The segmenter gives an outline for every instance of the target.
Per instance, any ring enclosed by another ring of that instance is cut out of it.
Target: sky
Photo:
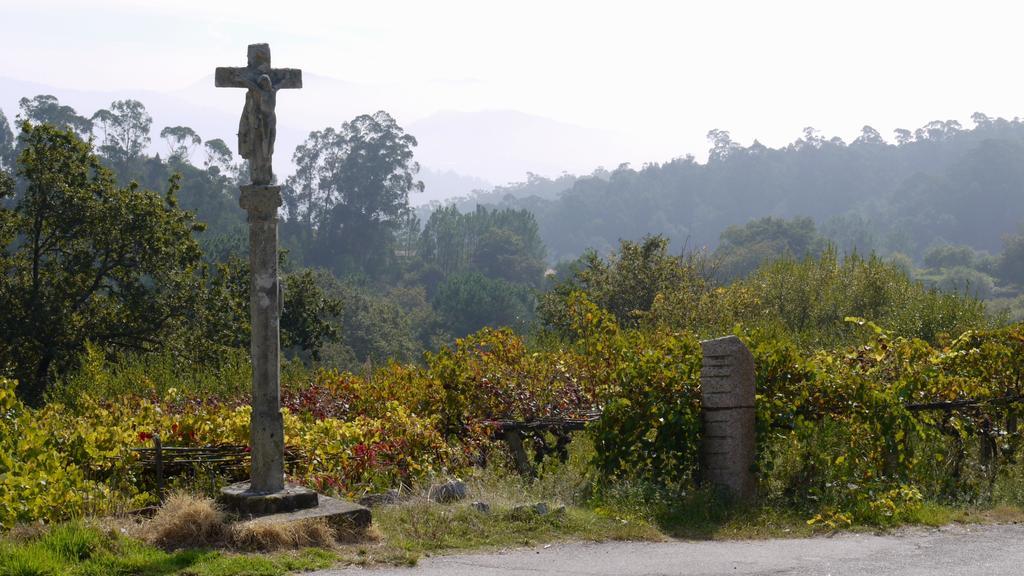
[[[781,146],[796,139],[806,125],[851,140],[866,123],[888,136],[897,126],[912,129],[936,119],[958,119],[966,125],[973,111],[1012,118],[1024,112],[1024,3],[1004,1],[741,1],[737,0],[604,2],[592,0],[501,1],[395,0],[354,1],[126,0],[0,0],[5,23],[0,39],[0,76],[69,89],[176,91],[198,82],[219,65],[243,65],[246,44],[269,41],[276,66],[298,67],[312,74],[403,93],[410,122],[438,111],[513,110],[616,135],[629,151],[624,162],[662,161],[689,153],[704,157],[708,146],[704,135],[712,128],[728,129],[738,142]]]

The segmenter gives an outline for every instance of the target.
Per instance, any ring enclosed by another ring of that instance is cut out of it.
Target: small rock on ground
[[[448,503],[462,500],[466,498],[467,488],[464,482],[457,480],[452,480],[444,483],[431,486],[428,493],[428,499],[434,502],[441,503]]]

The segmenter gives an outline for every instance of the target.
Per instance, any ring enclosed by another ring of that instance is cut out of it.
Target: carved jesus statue
[[[240,119],[238,135],[239,155],[250,162],[253,182],[270,182],[272,178],[271,164],[276,136],[276,90],[268,74],[262,74],[255,82],[248,78],[244,78],[248,88],[245,105]]]
[[[302,88],[301,71],[296,69],[275,69],[271,67],[270,50],[268,44],[251,44],[248,50],[248,62],[245,68],[217,67],[215,75],[215,86],[247,88],[245,105],[239,122],[238,141],[238,150],[241,157],[249,161],[252,184],[269,185],[272,181],[272,159],[276,134],[276,93],[281,88]]]

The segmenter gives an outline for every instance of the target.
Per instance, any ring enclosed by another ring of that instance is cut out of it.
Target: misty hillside
[[[821,231],[845,250],[899,252],[918,258],[931,246],[949,243],[995,253],[1001,249],[1003,235],[1015,232],[1024,221],[1024,121],[974,115],[975,127],[965,129],[956,122],[934,122],[915,130],[897,130],[896,142],[889,142],[869,126],[850,144],[806,129],[804,136],[784,147],[772,149],[755,142],[747,147],[732,141],[726,131],[712,131],[709,161],[701,164],[691,157],[638,167],[622,166],[610,173],[602,170],[586,177],[561,179],[562,192],[552,196],[551,189],[559,183],[538,176],[520,185],[501,188],[459,202],[464,210],[478,203],[527,209],[535,214],[552,261],[574,258],[590,247],[607,254],[622,239],[638,239],[651,233],[670,236],[677,251],[682,245],[715,247],[723,230],[764,216],[813,218]]]
[[[412,196],[411,203],[418,204],[465,195],[474,190],[521,180],[530,172],[552,176],[568,171],[581,173],[601,164],[614,165],[633,154],[619,134],[578,126],[512,110],[484,110],[468,112],[434,109],[429,102],[440,101],[451,88],[429,84],[420,86],[360,84],[308,73],[304,75],[304,90],[280,95],[277,152],[274,159],[275,171],[282,180],[293,172],[292,153],[311,131],[335,127],[357,115],[388,110],[418,139],[417,159],[424,168],[425,193]],[[163,126],[187,125],[206,140],[219,138],[232,143],[237,129],[241,91],[214,88],[212,74],[179,90],[164,92],[133,90],[90,91],[60,88],[44,84],[0,77],[0,108],[12,122],[18,113],[19,99],[49,93],[87,118],[115,100],[134,99],[143,102],[153,119],[151,154],[167,155],[167,148],[157,134]]]

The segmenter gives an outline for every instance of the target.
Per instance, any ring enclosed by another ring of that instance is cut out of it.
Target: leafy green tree
[[[715,252],[715,256],[720,262],[720,272],[725,279],[733,279],[745,276],[767,261],[787,256],[799,258],[820,255],[827,246],[827,242],[817,231],[813,220],[806,218],[796,218],[789,220],[767,217],[752,221],[742,226],[732,226],[722,232],[720,245]]]
[[[160,137],[164,139],[167,144],[170,156],[177,159],[182,162],[189,162],[194,148],[202,143],[202,139],[192,128],[184,126],[169,126],[163,128],[160,133]]]
[[[324,287],[333,285],[328,273],[314,271],[307,268],[283,274],[281,280],[283,291],[283,298],[280,322],[282,348],[287,356],[319,361],[326,345],[339,341],[339,328],[342,305],[341,299],[328,293]],[[251,333],[249,295],[251,277],[249,263],[238,256],[230,256],[224,260],[215,264],[209,278],[203,299],[206,303],[197,323],[204,332],[203,338],[213,344],[230,348],[245,348],[249,346]],[[282,252],[282,266],[288,267]]]
[[[499,278],[510,282],[539,287],[545,269],[543,259],[529,253],[522,238],[510,230],[503,228],[493,228],[482,235],[472,253],[471,260],[474,268],[490,278]]]
[[[339,330],[337,320],[342,311],[342,301],[325,293],[316,274],[312,269],[304,269],[295,273],[286,275],[283,280],[284,288],[284,304],[281,316],[282,346],[307,352],[314,361],[321,361],[321,352],[326,343],[339,340]]]
[[[93,127],[92,121],[77,114],[73,107],[61,105],[56,97],[51,95],[38,95],[30,99],[26,97],[19,99],[19,123],[27,121],[36,124],[48,124],[58,128],[72,130],[82,138],[86,138],[91,134]]]
[[[976,298],[984,300],[992,297],[995,286],[994,278],[971,267],[960,265],[944,268],[934,282],[935,287],[946,293],[964,294]]]
[[[533,317],[534,299],[532,291],[527,287],[488,277],[476,272],[453,275],[440,285],[433,299],[433,305],[444,324],[454,337],[462,337],[486,327],[510,327],[523,329]]]
[[[925,254],[923,262],[928,268],[937,269],[959,267],[970,268],[974,266],[976,255],[975,251],[968,246],[947,245],[935,246]]]
[[[419,238],[418,257],[428,266],[438,269],[446,276],[469,270],[480,272],[490,277],[539,288],[543,278],[545,250],[536,221],[528,210],[490,209],[479,205],[473,212],[463,213],[453,205],[434,210]]]
[[[112,102],[110,109],[102,109],[96,112],[91,119],[94,125],[99,127],[102,133],[100,152],[113,162],[126,163],[138,158],[150,143],[150,133],[152,119],[141,102],[134,100],[119,100]]]
[[[1014,235],[1010,235],[1004,238],[1004,248],[999,261],[999,276],[1005,281],[1024,288],[1024,233]]]
[[[732,140],[730,133],[728,131],[717,129],[712,129],[707,134],[707,139],[712,143],[712,147],[709,153],[709,161],[718,162],[724,161],[734,154],[743,149],[740,145]]]
[[[187,319],[198,285],[198,270],[202,254],[192,234],[200,228],[191,214],[177,209],[174,193],[177,186],[173,179],[166,196],[132,187],[118,187],[111,172],[103,166],[87,144],[70,131],[24,123],[22,131],[23,149],[19,158],[18,172],[27,185],[13,209],[2,212],[5,248],[0,254],[0,331],[6,357],[0,364],[9,363],[21,385],[19,391],[30,402],[39,403],[55,370],[67,368],[89,342],[111,349],[149,350],[164,346],[163,335]]]
[[[900,336],[921,338],[930,342],[988,325],[984,305],[974,297],[962,293],[943,293],[915,281],[899,266],[874,256],[866,258],[856,254],[841,259],[833,248],[828,248],[819,256],[809,256],[799,259],[788,256],[765,263],[756,272],[726,288],[727,295],[719,304],[719,314],[732,322],[741,322],[749,328],[757,326],[771,330],[780,329],[807,347],[829,347],[858,341],[857,327],[846,321],[847,317],[867,318]]]
[[[659,296],[672,292],[692,291],[696,294],[704,291],[707,285],[697,258],[671,255],[668,251],[669,240],[661,236],[652,236],[639,243],[622,240],[619,251],[604,259],[595,252],[588,252],[574,265],[570,267],[568,279],[557,284],[554,289],[542,296],[537,315],[545,326],[565,331],[569,327],[569,302],[574,292],[584,292],[590,301],[613,314],[621,326],[636,327],[650,310]]]
[[[214,170],[219,174],[231,174],[234,172],[232,151],[222,139],[213,139],[205,142],[204,147],[206,154],[206,158],[204,162],[204,167],[208,170]]]
[[[860,136],[853,141],[854,145],[860,144],[861,145],[885,145],[885,141],[879,132],[868,124],[862,127]]]
[[[14,170],[15,158],[15,139],[7,118],[0,109],[0,172],[11,172]]]
[[[417,144],[416,139],[406,133],[387,112],[380,111],[372,115],[363,115],[343,124],[339,130],[329,128],[311,133],[305,143],[296,148],[294,158],[296,173],[285,183],[284,202],[288,217],[316,230],[315,247],[311,256],[316,263],[327,266],[338,273],[355,272],[377,275],[393,260],[394,234],[409,209],[409,192],[423,190],[423,183],[415,179],[420,167],[413,159],[413,149]]]

